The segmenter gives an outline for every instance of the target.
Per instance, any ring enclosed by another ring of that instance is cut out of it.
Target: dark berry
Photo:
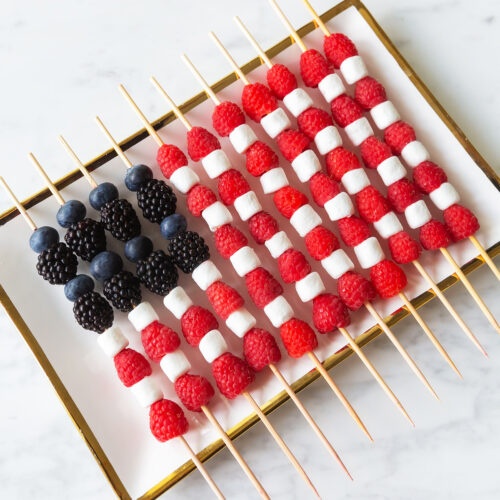
[[[187,222],[184,216],[175,212],[174,214],[165,217],[161,223],[161,232],[164,238],[169,239],[173,238],[178,234],[187,230]]]
[[[29,240],[30,248],[37,253],[40,253],[54,245],[59,242],[59,235],[56,229],[49,226],[42,226],[34,231]]]
[[[153,243],[147,236],[139,235],[126,242],[124,249],[125,256],[128,260],[132,262],[137,263],[141,260],[145,259],[153,250]]]
[[[150,291],[159,295],[167,295],[171,290],[177,286],[178,276],[178,272],[170,256],[166,255],[161,249],[153,252],[146,258],[140,261],[137,266],[137,276],[140,280]]]
[[[76,276],[77,266],[77,258],[70,248],[68,248],[65,243],[60,242],[39,253],[36,269],[40,275],[51,284],[65,284],[70,280]]]
[[[106,249],[106,238],[103,224],[90,218],[86,218],[73,224],[66,233],[64,238],[68,246],[81,258],[86,261],[90,261],[99,253]]]
[[[101,221],[109,232],[110,231],[114,238],[118,239],[121,241],[127,241],[134,237],[139,235],[141,231],[140,223],[136,213],[132,205],[126,199],[113,199],[101,207]]]
[[[184,231],[171,239],[168,248],[170,255],[175,263],[184,273],[189,274],[201,263],[209,258],[210,256],[208,247],[201,236],[197,233],[189,231]]]
[[[93,291],[94,287],[94,282],[91,277],[87,275],[82,274],[78,275],[67,283],[64,288],[64,292],[67,299],[72,302],[76,301],[80,297],[87,293]]]
[[[130,272],[125,270],[123,270],[104,281],[103,292],[104,296],[108,299],[115,308],[123,312],[128,312],[141,302],[141,292],[139,279]]]
[[[122,270],[123,264],[121,257],[116,253],[112,251],[103,251],[93,258],[90,265],[90,271],[92,275],[96,280],[101,281],[107,280]]]
[[[74,317],[79,324],[85,329],[94,331],[98,333],[103,333],[104,331],[112,326],[114,317],[113,310],[107,301],[99,294],[97,292],[91,291],[79,297],[75,302],[73,308]]]
[[[80,221],[85,218],[86,212],[86,208],[83,203],[77,200],[70,200],[60,207],[56,215],[56,218],[59,225],[65,228],[69,228],[73,224]]]
[[[153,178],[153,172],[149,167],[145,165],[139,164],[140,165],[135,165],[128,169],[125,178],[125,184],[127,188],[131,191],[136,191],[144,184],[148,181]]]
[[[100,184],[90,192],[89,197],[89,201],[91,206],[96,210],[100,211],[103,206],[107,203],[118,198],[118,191],[117,187],[113,183],[105,182]]]
[[[176,197],[172,190],[164,181],[156,179],[151,179],[138,188],[137,195],[138,206],[142,209],[144,217],[154,223],[160,223],[166,217],[174,213],[176,209]]]

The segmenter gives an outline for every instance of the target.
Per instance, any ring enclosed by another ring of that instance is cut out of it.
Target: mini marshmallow
[[[234,207],[243,221],[247,220],[254,215],[262,210],[261,205],[254,191],[249,191],[235,199],[234,203]]]
[[[432,201],[440,210],[444,210],[456,203],[460,200],[459,194],[453,186],[448,182],[444,182],[436,189],[430,193],[430,197]]]
[[[159,320],[159,318],[155,311],[149,302],[142,302],[128,313],[128,318],[131,323],[135,329],[139,332],[145,328],[152,323]]]
[[[377,221],[373,223],[374,227],[382,238],[386,239],[399,232],[403,230],[401,223],[395,213],[391,211],[387,213],[383,216]]]
[[[201,353],[205,359],[208,363],[212,363],[216,359],[223,354],[228,351],[227,345],[222,335],[218,330],[214,329],[205,334],[201,340],[199,344],[199,349]]]
[[[404,213],[408,224],[412,229],[418,228],[430,221],[432,217],[424,201],[425,200],[419,200],[406,208]]]
[[[334,149],[342,145],[342,140],[340,135],[336,127],[332,125],[330,125],[319,131],[315,136],[314,140],[320,154],[325,155]]]
[[[265,194],[273,193],[277,191],[283,187],[290,185],[289,184],[286,174],[281,167],[276,167],[264,173],[260,178],[261,185],[263,190]]]
[[[322,223],[321,217],[318,214],[308,203],[298,208],[292,215],[290,219],[291,224],[301,237],[305,237],[310,231]]]
[[[298,117],[301,113],[313,106],[313,101],[304,89],[300,88],[297,88],[288,94],[283,98],[283,102],[287,108],[293,115],[294,117]]]
[[[133,394],[137,399],[141,405],[141,406],[146,408],[150,406],[157,401],[163,398],[163,393],[156,380],[151,376],[147,376],[135,384],[130,387],[130,389]]]
[[[363,168],[356,168],[345,173],[341,180],[343,185],[349,194],[353,195],[358,193],[365,188],[371,184],[366,173]]]
[[[165,306],[177,319],[181,319],[184,314],[193,304],[191,298],[187,295],[185,291],[181,286],[177,286],[172,290],[165,296],[163,301]]]
[[[400,161],[398,157],[392,156],[381,162],[377,167],[377,170],[382,180],[386,186],[390,186],[395,182],[405,177],[406,175],[406,170]]]
[[[374,135],[373,129],[368,121],[365,117],[363,117],[356,120],[345,127],[345,131],[350,140],[354,146],[359,146],[363,141],[369,137]]]
[[[215,149],[201,160],[203,166],[208,176],[212,179],[219,177],[223,173],[228,170],[232,168],[229,160],[225,152],[221,149]]]
[[[401,155],[407,164],[411,167],[415,167],[421,163],[421,162],[429,160],[430,156],[428,152],[424,146],[420,141],[412,141],[403,148]]]
[[[192,278],[201,289],[205,291],[211,285],[217,281],[221,280],[222,276],[220,272],[214,263],[210,260],[206,260],[200,264],[193,270],[192,274]]]
[[[377,105],[370,110],[370,114],[378,129],[384,130],[391,125],[399,120],[400,120],[400,115],[391,101],[387,100]]]
[[[178,349],[173,352],[165,354],[160,362],[160,366],[162,370],[166,375],[173,384],[180,376],[181,376],[188,372],[191,368],[190,362],[186,357],[184,353],[179,349]]]
[[[292,244],[287,235],[284,231],[279,231],[266,241],[265,240],[265,244],[274,259],[276,259],[281,255],[288,249],[292,248]]]
[[[318,87],[323,96],[325,100],[329,103],[339,96],[345,93],[345,88],[340,78],[337,74],[331,73],[325,77],[319,82]]]
[[[188,193],[191,188],[200,182],[198,175],[188,166],[183,166],[172,172],[174,173],[170,176],[170,180],[177,190],[184,194]]]
[[[324,207],[330,219],[334,221],[353,215],[354,209],[352,202],[348,194],[344,192],[340,192],[339,194],[329,200],[325,203]]]
[[[368,75],[367,69],[364,62],[360,56],[356,55],[343,60],[339,68],[344,78],[349,85],[355,83],[361,79]]]
[[[202,216],[205,220],[209,226],[210,230],[213,232],[219,227],[228,223],[232,222],[232,216],[228,209],[218,200],[211,205],[203,210]]]
[[[274,327],[279,328],[283,324],[288,321],[293,317],[294,313],[293,309],[285,298],[281,295],[274,299],[264,307],[264,312]]]
[[[266,132],[270,137],[274,139],[282,132],[287,129],[290,128],[291,124],[289,119],[285,112],[282,108],[277,108],[272,112],[267,115],[262,119],[260,123]]]
[[[322,265],[329,275],[335,279],[339,278],[345,273],[354,269],[354,265],[352,261],[343,249],[337,249],[328,256],[321,260]]]
[[[305,277],[295,283],[296,290],[299,297],[303,302],[308,302],[316,297],[325,291],[325,287],[321,279],[320,275],[316,272],[311,272]]]
[[[255,269],[261,265],[259,258],[251,247],[247,246],[244,246],[231,255],[230,260],[236,272],[240,277],[244,277],[247,274]]]
[[[321,165],[317,156],[312,150],[309,149],[304,151],[295,158],[291,163],[292,166],[299,179],[302,183],[309,181],[312,176],[317,172],[321,171]]]
[[[111,326],[100,335],[97,336],[97,342],[106,355],[112,358],[121,351],[129,345],[129,342],[125,336],[124,336],[119,328],[115,326]]]
[[[381,261],[385,258],[384,253],[376,237],[369,237],[361,243],[354,247],[354,251],[361,267],[364,269],[367,269],[372,267]]]
[[[226,326],[234,333],[241,338],[252,328],[256,325],[256,319],[249,311],[242,307],[230,314],[226,321]]]
[[[254,132],[250,126],[244,123],[236,127],[229,135],[229,139],[237,153],[241,154],[245,152],[249,147],[257,141],[257,138]]]

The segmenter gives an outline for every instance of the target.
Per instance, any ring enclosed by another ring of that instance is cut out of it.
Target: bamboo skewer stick
[[[474,235],[470,235],[469,239],[477,249],[480,253],[481,256],[485,262],[490,268],[493,273],[494,273],[498,280],[500,280],[500,271],[486,250],[477,239]]]
[[[36,231],[37,227],[35,223],[24,207],[15,195],[4,179],[4,178],[0,176],[0,183],[17,209],[24,219],[32,231]]]
[[[97,188],[98,184],[90,173],[73,150],[69,145],[62,135],[59,135],[59,139],[68,154],[73,160],[79,169],[82,174],[93,188]]]

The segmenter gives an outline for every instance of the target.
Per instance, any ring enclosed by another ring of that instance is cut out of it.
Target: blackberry
[[[140,222],[132,205],[126,199],[114,199],[104,204],[101,209],[101,221],[105,228],[110,231],[113,237],[122,241],[127,241],[140,234],[141,230]]]
[[[53,245],[39,254],[36,269],[41,276],[52,284],[65,284],[70,280],[76,276],[77,266],[77,258],[71,249],[62,242]]]
[[[84,329],[94,331],[98,333],[103,333],[104,331],[112,326],[114,317],[113,310],[107,301],[97,292],[91,291],[79,297],[75,302],[73,308],[74,317],[77,321]]]
[[[137,197],[138,205],[141,209],[145,218],[154,223],[160,223],[166,217],[174,213],[176,209],[176,196],[172,190],[164,181],[156,179],[151,179],[139,187],[137,191]]]
[[[210,258],[209,249],[204,240],[198,233],[190,231],[185,231],[180,233],[170,240],[168,250],[174,262],[184,273],[189,274],[201,263]]]
[[[137,266],[137,276],[141,282],[152,292],[161,295],[167,295],[172,289],[176,287],[178,279],[178,272],[170,256],[166,255],[161,249],[153,252],[147,257],[139,262]]]
[[[86,218],[78,222],[73,223],[67,231],[64,238],[68,246],[80,257],[86,261],[90,261],[97,254],[105,250],[106,246],[106,240],[104,228],[101,222],[96,221],[90,218]]]
[[[132,310],[134,306],[138,305],[141,301],[141,297],[140,280],[130,272],[125,270],[122,270],[104,282],[103,291],[104,296],[108,299],[115,308],[123,312],[128,312]]]

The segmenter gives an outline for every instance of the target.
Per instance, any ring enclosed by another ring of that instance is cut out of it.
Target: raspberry
[[[253,328],[244,335],[244,355],[247,362],[255,372],[259,372],[270,364],[275,364],[281,360],[281,354],[275,339],[270,333],[265,330],[257,328]]]
[[[246,286],[249,294],[252,300],[258,308],[262,309],[274,299],[283,293],[283,289],[279,282],[265,269],[261,267],[259,267],[249,272],[245,277]]]
[[[380,297],[385,298],[389,298],[397,294],[405,288],[407,281],[405,274],[395,263],[389,260],[382,260],[370,269],[370,277]]]
[[[295,318],[294,317],[280,326],[280,335],[284,345],[289,355],[294,358],[299,358],[306,353],[312,351],[318,346],[318,342],[315,333],[309,325],[303,321]]]
[[[206,292],[209,300],[217,314],[225,320],[229,317],[229,315],[244,305],[244,301],[237,291],[225,283],[218,280],[207,288]]]
[[[258,244],[262,244],[269,239],[280,230],[277,222],[275,218],[267,212],[261,211],[251,217],[248,221],[248,227],[251,234],[254,239]]]
[[[328,175],[319,171],[318,173],[314,174],[309,183],[309,187],[314,200],[319,206],[323,207],[325,203],[336,196],[340,193],[340,189],[336,181],[335,181]]]
[[[338,226],[341,237],[345,244],[350,247],[354,247],[364,241],[371,236],[371,234],[367,224],[361,219],[355,216],[349,217],[338,220]]]
[[[218,178],[218,189],[219,195],[223,203],[230,206],[234,203],[235,199],[249,191],[250,191],[250,186],[242,174],[238,171],[234,169],[231,169],[221,174]]]
[[[212,123],[214,128],[220,136],[225,137],[229,135],[235,128],[245,123],[245,117],[242,111],[238,105],[229,101],[224,101],[215,107],[212,114]]]
[[[180,346],[180,339],[177,333],[170,328],[156,321],[155,321],[142,330],[141,335],[142,344],[148,357],[153,361],[159,363],[165,354],[175,351]]]
[[[429,250],[435,250],[441,248],[445,248],[452,243],[452,237],[448,228],[442,223],[436,220],[431,220],[422,226],[419,230],[420,241],[424,249]]]
[[[302,78],[306,86],[316,88],[323,78],[332,72],[330,65],[324,56],[314,49],[310,49],[302,53],[300,60],[300,69]]]
[[[326,164],[328,172],[337,182],[340,182],[345,173],[361,167],[359,160],[353,152],[349,151],[342,147],[338,147],[328,153],[326,159]]]
[[[119,352],[114,358],[115,367],[119,378],[126,387],[130,387],[138,382],[147,376],[151,375],[152,371],[151,366],[142,354],[130,348],[126,348]]]
[[[455,204],[444,210],[443,214],[445,223],[450,231],[454,241],[457,241],[468,237],[474,234],[480,227],[478,220],[470,210],[458,204]]]
[[[161,442],[164,442],[179,436],[187,432],[189,428],[188,422],[181,408],[173,401],[165,399],[161,399],[151,405],[149,414],[150,418],[150,429],[155,438]]]
[[[258,177],[273,168],[278,167],[279,163],[279,159],[276,153],[266,144],[260,141],[257,141],[249,147],[246,152],[246,167],[248,172],[253,176]]]
[[[217,198],[214,192],[209,188],[203,185],[197,184],[189,191],[187,198],[187,205],[190,213],[196,217],[199,217],[205,209],[217,201]]]
[[[188,165],[188,161],[185,155],[177,146],[168,144],[164,144],[158,149],[157,156],[157,162],[164,176],[168,178],[180,167]]]
[[[334,121],[341,127],[344,128],[351,123],[355,121],[363,116],[363,111],[360,105],[349,96],[342,94],[342,95],[333,100],[331,104],[331,110]]]
[[[295,75],[285,66],[281,64],[274,64],[267,72],[267,82],[269,87],[277,98],[281,100],[291,92],[297,88],[297,81]]]
[[[377,168],[380,163],[392,156],[392,152],[388,145],[378,139],[374,135],[364,140],[360,147],[361,156],[366,167],[374,169]]]
[[[239,395],[253,382],[255,375],[251,368],[246,362],[228,352],[223,354],[213,361],[212,366],[212,372],[220,391],[227,399],[234,399]]]
[[[340,327],[347,327],[350,323],[350,318],[348,310],[346,306],[338,296],[328,293],[317,296],[313,301],[313,321],[316,329],[323,334],[330,332]]]
[[[406,264],[415,261],[419,257],[421,250],[420,246],[409,234],[404,231],[401,231],[393,235],[388,239],[388,243],[391,254],[394,261],[399,264]]]
[[[358,54],[357,50],[354,44],[346,35],[339,33],[333,33],[324,38],[324,51],[326,56],[333,65],[338,69],[343,61],[348,58]]]
[[[334,125],[331,116],[326,111],[313,107],[311,107],[300,114],[297,120],[297,124],[300,130],[309,137],[309,139],[313,140],[318,132],[329,126]]]
[[[339,248],[339,243],[337,237],[328,229],[323,226],[317,226],[306,235],[305,240],[308,251],[312,258],[319,261],[331,255],[336,250]]]
[[[302,252],[294,249],[288,249],[278,257],[278,263],[280,275],[285,283],[294,283],[305,277],[311,272],[311,268]]]
[[[429,161],[424,161],[417,166],[413,171],[413,180],[418,189],[422,192],[428,194],[438,188],[442,183],[447,182],[447,177],[444,171],[437,165]]]
[[[402,213],[410,205],[422,199],[415,186],[410,180],[403,178],[389,186],[387,191],[388,199],[394,208],[396,212]]]
[[[366,302],[372,301],[376,296],[375,288],[371,282],[361,275],[354,272],[348,271],[339,278],[337,284],[337,290],[341,299],[349,309],[354,311],[358,309]]]
[[[398,121],[386,128],[384,132],[384,138],[388,146],[390,147],[394,154],[400,154],[404,147],[409,143],[416,140],[416,136],[414,131],[412,127],[406,123],[402,121]]]
[[[369,185],[356,195],[355,200],[356,206],[361,217],[367,222],[372,223],[377,221],[392,210],[389,203],[375,187]]]
[[[240,230],[229,224],[225,224],[217,229],[214,234],[216,247],[219,253],[223,258],[228,259],[238,250],[247,245],[248,241],[244,234]]]
[[[286,130],[279,134],[276,140],[281,153],[290,163],[300,154],[307,149],[309,149],[310,141],[306,135],[296,130]]]
[[[183,315],[181,319],[181,327],[184,337],[189,344],[194,347],[198,346],[202,338],[210,331],[218,328],[218,322],[214,315],[208,310],[200,306],[192,305]]]
[[[213,151],[221,148],[220,144],[217,138],[205,128],[201,127],[193,127],[187,134],[187,146],[189,155],[194,162],[199,161]]]
[[[307,204],[308,200],[304,194],[298,190],[289,186],[285,186],[279,190],[274,194],[274,202],[276,207],[283,216],[289,219],[297,209],[306,204]]]
[[[356,82],[355,95],[356,101],[364,108],[368,110],[387,100],[387,99],[384,87],[372,77],[367,76]]]
[[[176,393],[182,403],[188,410],[198,412],[202,410],[201,406],[206,406],[214,395],[214,390],[211,384],[205,377],[197,375],[185,374],[176,379],[174,386]]]
[[[242,94],[242,105],[244,110],[249,117],[256,122],[260,122],[263,117],[275,110],[278,106],[276,99],[268,88],[264,85],[260,83],[256,83],[252,84],[249,84],[244,87]]]

